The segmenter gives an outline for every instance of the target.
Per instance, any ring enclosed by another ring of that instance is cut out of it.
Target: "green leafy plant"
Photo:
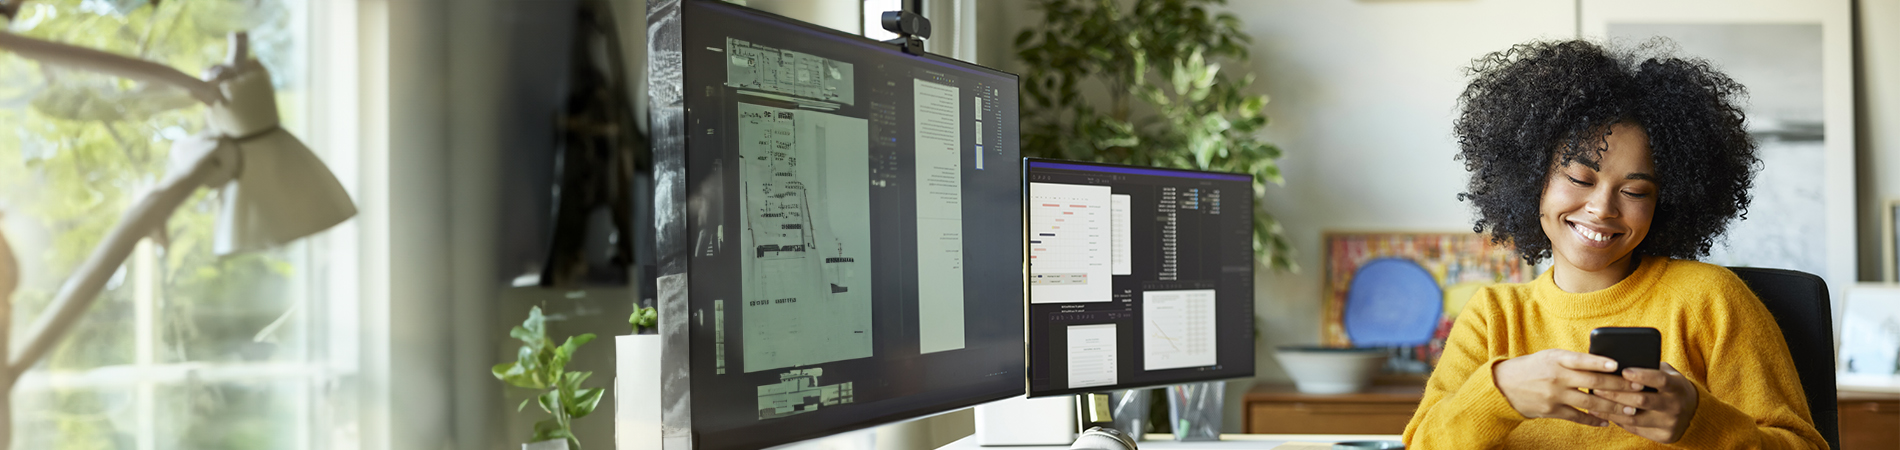
[[[642,307],[637,309],[629,316],[629,323],[636,334],[640,333],[647,329],[652,329],[657,327],[657,312],[655,308],[651,307]]]
[[[1257,257],[1276,270],[1297,270],[1292,249],[1279,222],[1259,204],[1268,183],[1284,184],[1277,161],[1283,151],[1257,135],[1269,122],[1264,110],[1269,97],[1245,93],[1254,76],[1246,75],[1235,81],[1221,72],[1223,61],[1245,64],[1250,37],[1240,31],[1240,20],[1230,13],[1209,11],[1209,6],[1226,3],[1222,0],[1036,0],[1033,6],[1044,15],[1044,24],[1021,31],[1015,41],[1018,57],[1028,68],[1023,80],[1024,101],[1022,147],[1026,156],[1254,174],[1253,244]],[[1091,85],[1106,89],[1106,97],[1083,95]],[[1132,100],[1141,100],[1149,109],[1138,115]]]
[[[588,416],[598,404],[605,389],[597,388],[582,388],[581,383],[591,376],[591,372],[566,372],[566,366],[579,347],[594,339],[595,335],[590,333],[574,336],[557,346],[547,336],[545,318],[538,306],[532,309],[523,324],[512,328],[509,335],[523,342],[516,361],[497,365],[491,370],[495,377],[513,386],[544,391],[535,397],[522,402],[516,410],[522,410],[532,401],[553,417],[535,423],[530,443],[554,439],[565,439],[571,448],[578,450],[581,446],[571,431],[572,420]]]

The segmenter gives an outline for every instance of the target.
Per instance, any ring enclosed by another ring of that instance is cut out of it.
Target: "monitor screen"
[[[1030,258],[1029,283],[1029,396],[1041,396],[1103,391],[1254,376],[1253,316],[1252,183],[1251,175],[1031,159],[1025,163],[1027,234]]]
[[[720,2],[680,2],[680,23],[687,201],[691,428],[697,448],[760,448],[963,407],[1024,393],[1023,251],[1016,76],[934,55],[914,56],[887,44]]]

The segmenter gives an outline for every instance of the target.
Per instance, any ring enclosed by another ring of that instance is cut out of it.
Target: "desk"
[[[1280,445],[1294,442],[1311,443],[1327,443],[1349,441],[1389,440],[1401,440],[1399,435],[1321,435],[1299,434],[1268,435],[1258,434],[1223,434],[1220,441],[1177,442],[1170,434],[1148,434],[1137,446],[1142,449],[1181,449],[1185,450],[1216,449],[1272,449]],[[1050,446],[1008,446],[984,447],[977,444],[976,436],[972,435],[946,445],[938,450],[1020,450],[1067,449],[1068,445]]]
[[[1424,392],[1423,382],[1374,384],[1364,392],[1344,394],[1304,394],[1287,385],[1258,385],[1244,396],[1244,430],[1249,433],[1396,434],[1400,434],[1415,412]]]
[[[1245,430],[1250,433],[1300,432],[1323,433],[1402,433],[1422,396],[1423,386],[1412,384],[1376,385],[1362,393],[1332,395],[1300,394],[1290,386],[1259,385],[1245,396]],[[1842,450],[1877,449],[1886,450],[1900,448],[1900,394],[1842,390],[1838,392],[1839,427]]]

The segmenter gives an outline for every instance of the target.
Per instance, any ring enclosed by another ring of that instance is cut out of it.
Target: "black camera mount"
[[[931,22],[922,15],[925,0],[912,0],[910,11],[887,11],[882,14],[882,25],[885,30],[898,34],[898,38],[887,41],[885,43],[896,44],[906,53],[920,56],[924,54],[924,41],[930,37],[931,31]]]

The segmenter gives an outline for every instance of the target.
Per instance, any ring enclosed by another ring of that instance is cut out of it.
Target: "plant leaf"
[[[594,411],[602,397],[605,389],[594,388],[589,389],[582,389],[576,392],[575,402],[569,406],[569,413],[571,417],[576,418],[584,417]]]
[[[559,406],[559,390],[549,390],[537,396],[536,399],[544,411],[550,413],[556,413],[560,411]]]

